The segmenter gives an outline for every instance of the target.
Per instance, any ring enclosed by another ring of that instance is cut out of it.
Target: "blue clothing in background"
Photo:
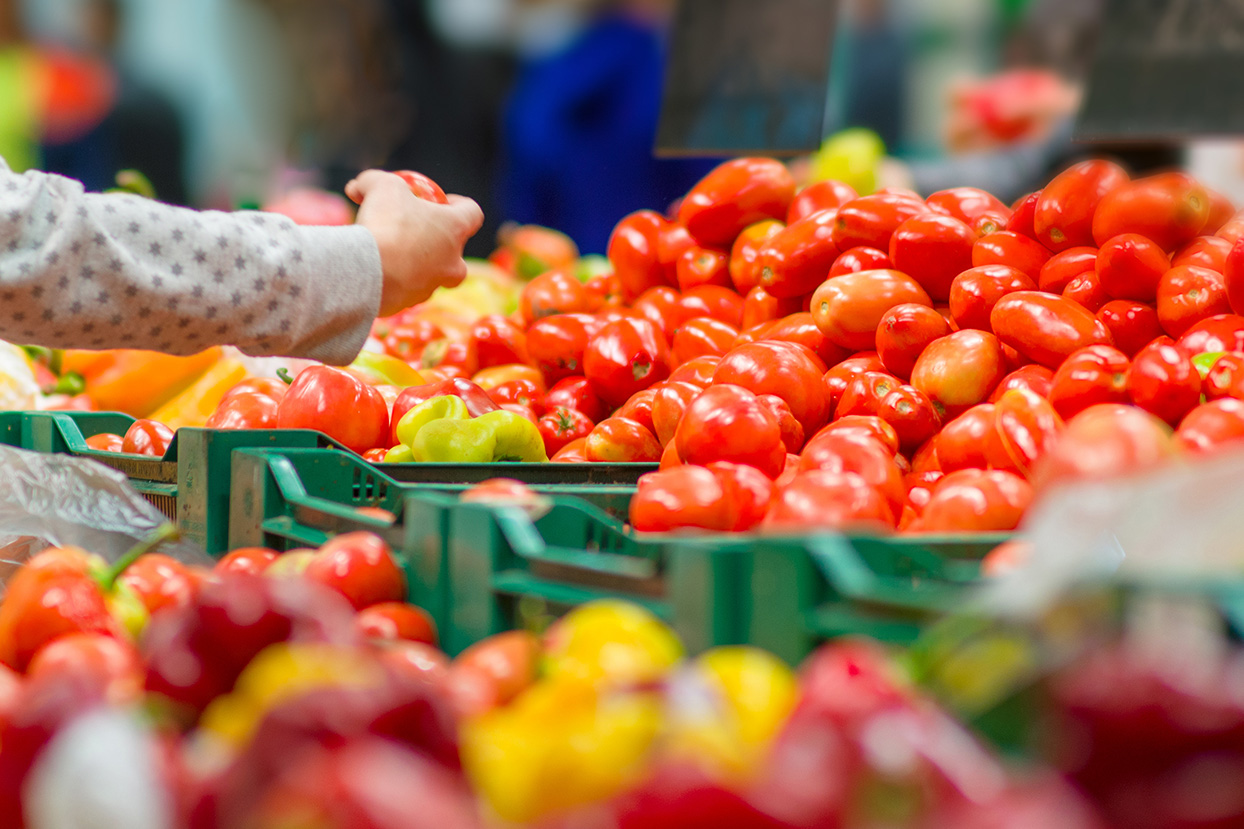
[[[508,220],[550,226],[569,234],[585,253],[604,253],[612,227],[626,214],[645,207],[663,212],[717,163],[711,160],[656,160],[652,154],[661,105],[664,69],[663,43],[659,33],[636,22],[620,17],[606,17],[598,21],[564,51],[524,66],[507,108],[505,131],[506,161],[501,200]]]

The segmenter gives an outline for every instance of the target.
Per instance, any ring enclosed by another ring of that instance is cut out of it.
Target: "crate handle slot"
[[[496,507],[492,517],[506,542],[518,557],[535,562],[549,562],[629,579],[650,579],[659,576],[660,570],[657,562],[650,557],[625,555],[613,552],[576,550],[549,546],[528,516],[520,507]]]

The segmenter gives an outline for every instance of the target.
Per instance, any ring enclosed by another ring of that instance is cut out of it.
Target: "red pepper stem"
[[[155,549],[166,542],[180,538],[180,530],[174,525],[170,523],[165,523],[145,539],[128,551],[110,567],[98,576],[98,581],[101,588],[107,595],[114,589],[118,579],[138,558]]]

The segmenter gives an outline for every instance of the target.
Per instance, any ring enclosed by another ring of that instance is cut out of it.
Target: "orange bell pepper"
[[[145,351],[115,351],[115,361],[93,377],[87,377],[87,393],[102,411],[120,411],[139,418],[147,417],[188,387],[220,360],[223,350],[215,347],[188,357],[180,357]]]

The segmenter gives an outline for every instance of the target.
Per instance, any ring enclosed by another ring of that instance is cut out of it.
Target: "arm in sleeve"
[[[333,364],[349,364],[361,349],[379,306],[382,274],[378,248],[369,231],[361,227],[301,227],[275,214],[203,212],[171,207],[134,196],[85,194],[79,183],[46,173],[13,174],[0,160],[0,337],[18,342],[65,348],[141,348],[186,355],[216,344],[233,344],[249,354],[305,357]]]

